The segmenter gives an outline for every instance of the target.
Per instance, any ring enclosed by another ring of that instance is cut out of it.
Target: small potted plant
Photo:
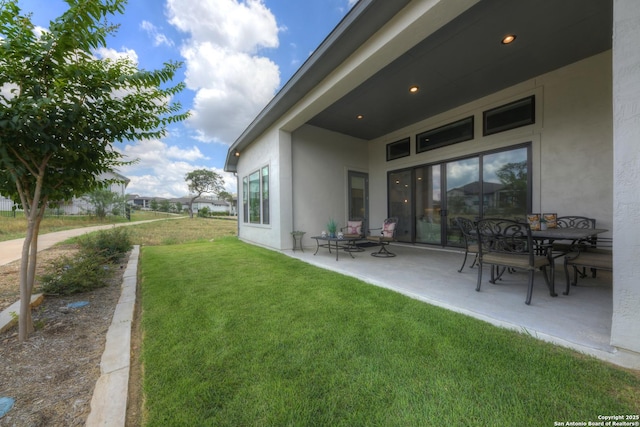
[[[338,226],[337,222],[332,218],[330,218],[327,224],[327,228],[329,235],[329,237],[334,238],[336,237],[336,234]]]

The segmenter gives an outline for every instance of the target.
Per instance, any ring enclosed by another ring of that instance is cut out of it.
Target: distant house
[[[130,181],[128,178],[114,171],[110,172],[104,173],[99,176],[99,181],[116,180],[118,181],[110,184],[106,189],[118,195],[124,199],[126,188]],[[66,214],[84,214],[92,212],[94,209],[93,205],[86,198],[82,197],[80,198],[75,198],[68,202],[62,204],[58,207]]]
[[[84,214],[93,210],[93,206],[85,198],[81,197],[72,199],[71,201],[59,203],[57,207],[58,212],[62,214]],[[126,188],[130,181],[128,178],[114,171],[110,172],[104,173],[99,176],[99,181],[115,180],[119,181],[111,184],[107,187],[110,191],[124,197]],[[13,201],[5,197],[0,196],[0,211],[8,211],[19,210],[18,205],[13,203]]]
[[[135,194],[127,195],[127,203],[140,209],[145,210],[151,210],[152,201],[154,200],[160,203],[167,201],[174,206],[178,203],[180,203],[183,210],[188,208],[188,205],[191,199],[190,197],[170,198],[154,197],[142,196]],[[210,212],[227,213],[231,215],[235,215],[235,205],[223,200],[220,200],[209,197],[198,197],[193,204],[193,211],[196,213],[206,207]]]

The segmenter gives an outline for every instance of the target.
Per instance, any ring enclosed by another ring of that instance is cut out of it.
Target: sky
[[[174,79],[174,84],[184,81],[186,88],[176,99],[192,115],[185,121],[168,127],[167,136],[161,139],[133,141],[115,144],[115,148],[124,154],[127,160],[138,159],[137,164],[121,168],[119,172],[130,179],[126,193],[152,197],[182,197],[188,193],[185,175],[194,169],[211,169],[223,176],[226,192],[237,193],[236,178],[223,170],[228,148],[344,17],[357,0],[130,0],[123,15],[114,15],[109,21],[120,25],[116,34],[107,39],[107,48],[94,53],[99,58],[127,55],[137,62],[140,69],[151,70],[160,69],[166,61],[180,61],[184,64]],[[63,0],[18,0],[23,12],[32,12],[32,23],[47,29],[49,22],[64,13],[68,6]]]

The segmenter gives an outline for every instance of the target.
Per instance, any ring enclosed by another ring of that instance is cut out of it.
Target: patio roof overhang
[[[388,64],[381,64],[380,68],[353,86],[334,102],[314,115],[307,123],[322,128],[366,140],[371,140],[473,100],[610,49],[612,45],[613,2],[609,0],[542,0],[534,1],[488,0],[478,1],[470,0],[464,3],[468,8],[415,45],[409,46]],[[288,111],[405,7],[415,7],[407,1],[361,0],[325,40],[291,79],[230,147],[224,169],[235,173],[238,159],[235,153],[240,152]],[[426,13],[440,13],[454,3],[443,1]],[[504,46],[501,41],[506,34],[516,34],[516,42]],[[412,84],[421,87],[417,94],[408,93]]]

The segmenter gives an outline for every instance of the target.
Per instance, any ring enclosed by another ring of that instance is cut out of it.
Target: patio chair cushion
[[[545,256],[534,256],[533,266],[529,264],[529,255],[498,253],[488,253],[483,256],[483,262],[491,264],[528,270],[536,270],[542,267],[550,264],[549,259]]]
[[[395,222],[389,222],[385,221],[383,225],[382,234],[383,237],[389,238],[393,238],[394,236],[394,232],[396,224]]]
[[[362,221],[348,221],[347,224],[346,231],[345,235],[356,235],[358,236],[362,234]]]
[[[575,257],[568,256],[568,265],[573,265],[584,266],[604,270],[612,271],[612,252],[604,250],[589,250],[591,251],[581,252]]]

